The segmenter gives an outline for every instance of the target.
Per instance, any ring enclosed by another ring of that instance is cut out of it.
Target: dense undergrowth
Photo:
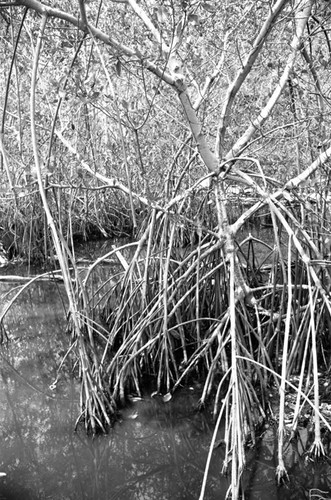
[[[314,422],[315,438],[308,451],[312,457],[324,457],[323,432],[331,426],[320,412],[321,385],[319,381],[320,372],[329,373],[331,348],[329,335],[331,320],[329,261],[328,218],[321,206],[296,203],[286,205],[270,205],[257,209],[241,228],[229,223],[220,230],[211,222],[210,205],[216,203],[216,195],[210,192],[201,194],[193,200],[184,199],[179,206],[163,211],[152,208],[140,212],[136,230],[112,232],[109,215],[105,225],[90,212],[92,235],[129,236],[128,243],[113,245],[111,250],[90,264],[83,274],[76,263],[73,251],[76,237],[90,238],[85,224],[72,207],[72,213],[58,211],[57,226],[68,230],[59,236],[71,245],[63,245],[77,310],[76,318],[71,310],[68,324],[73,346],[71,352],[78,358],[81,381],[81,412],[76,424],[83,423],[89,433],[105,432],[116,419],[117,411],[131,395],[142,395],[147,381],[166,402],[178,387],[196,381],[201,384],[200,408],[212,403],[216,423],[215,434],[221,419],[225,424],[226,449],[224,471],[233,466],[233,455],[235,446],[240,468],[245,465],[245,442],[255,442],[260,427],[271,418],[270,394],[279,394],[277,406],[280,443],[277,474],[279,481],[286,477],[286,469],[282,457],[282,444],[285,438],[286,393],[291,386],[293,392],[292,376],[296,376],[296,401],[290,427],[295,434],[305,407],[310,406]],[[20,255],[48,261],[52,255],[49,236],[41,218],[32,219],[31,212],[37,213],[37,204],[31,203],[24,231],[15,233],[18,248],[24,248]],[[127,219],[125,207],[117,211],[123,215],[118,228],[123,228]],[[226,239],[230,236],[234,246],[230,253]],[[198,203],[200,207],[199,217],[192,217]],[[236,205],[231,208],[235,216]]]

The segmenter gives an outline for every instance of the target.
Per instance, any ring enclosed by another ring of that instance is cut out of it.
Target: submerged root
[[[330,500],[330,498],[327,491],[323,491],[319,489],[315,488],[314,488],[310,490],[309,491],[309,499],[312,500]]]
[[[116,419],[116,406],[112,397],[103,395],[99,394],[91,395],[89,399],[82,405],[83,407],[80,414],[77,419],[75,425],[75,432],[80,424],[84,424],[85,429],[88,434],[92,434],[93,436],[100,433],[107,434],[110,428]]]
[[[0,345],[4,343],[9,341],[9,337],[8,336],[5,328],[2,322],[0,322]]]
[[[276,469],[276,476],[277,484],[279,485],[283,484],[288,481],[289,481],[289,477],[284,464],[279,464]]]
[[[221,473],[224,476],[228,476],[229,472],[229,469],[232,458],[227,456],[224,459],[222,466]]]
[[[308,453],[308,458],[312,460],[317,460],[325,457],[326,456],[323,444],[321,440],[322,439],[315,439]]]

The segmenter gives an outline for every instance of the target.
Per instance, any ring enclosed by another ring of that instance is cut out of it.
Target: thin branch
[[[118,98],[111,78],[105,62],[104,58],[100,49],[94,38],[93,38],[104,72],[110,89],[114,104],[121,143],[124,163],[126,176],[128,187],[131,212],[133,225],[134,229],[136,229],[137,225],[134,204],[133,202],[132,185],[130,169],[128,159],[124,137],[124,134],[121,120],[120,111],[118,103]]]
[[[323,166],[331,157],[331,145],[327,150],[319,155],[317,159],[302,172],[300,174],[286,182],[286,183],[283,187],[272,194],[272,199],[276,200],[277,199],[288,196],[291,191],[296,189],[301,184],[305,182],[315,171]],[[254,213],[262,207],[268,204],[270,193],[267,192],[261,189],[258,184],[254,182],[252,178],[247,174],[237,170],[237,175],[236,180],[241,177],[244,183],[256,189],[261,197],[261,199],[241,215],[231,227],[233,233],[235,234]]]
[[[25,9],[22,18],[18,32],[17,36],[16,37],[15,44],[10,66],[9,73],[7,79],[3,109],[3,113],[1,123],[0,134],[2,135],[4,134],[7,106],[9,94],[9,90],[11,78],[12,73],[15,66],[15,62],[17,50],[20,39],[20,37],[28,9]]]
[[[134,49],[125,45],[98,28],[89,24],[88,27],[93,35],[93,36],[112,48],[114,55],[124,55],[130,57],[136,57],[141,62],[142,66],[152,72],[166,83],[173,86],[175,83],[175,79],[167,72],[162,68],[160,68],[146,57],[139,49]],[[56,8],[45,5],[38,0],[21,0],[14,5],[19,6],[25,6],[41,14],[48,14],[46,16],[61,19],[75,26],[80,30],[85,31],[85,27],[82,20],[71,14]]]
[[[170,50],[169,46],[165,42],[159,31],[155,26],[144,10],[138,4],[135,0],[127,0],[129,4],[134,11],[143,22],[148,29],[152,34],[160,46],[162,51],[168,54]]]
[[[227,32],[224,37],[222,54],[218,63],[213,73],[206,78],[205,83],[201,91],[199,96],[196,100],[193,106],[194,110],[198,110],[201,104],[217,81],[224,66],[226,51],[227,43],[230,32]]]
[[[296,13],[296,30],[291,45],[292,50],[288,58],[287,63],[276,87],[266,106],[262,109],[257,117],[246,130],[236,143],[232,147],[225,157],[228,160],[235,157],[240,156],[241,153],[256,132],[269,117],[278,100],[282,94],[295,63],[298,54],[302,48],[302,39],[305,27],[310,15],[314,0],[309,0],[303,3],[301,0],[297,0],[297,7],[302,6]]]
[[[317,97],[318,103],[320,110],[321,115],[323,115],[325,110],[324,102],[324,98],[319,80],[318,75],[315,68],[315,65],[311,59],[305,47],[302,47],[301,53],[308,66],[314,81],[315,86],[317,91]]]
[[[222,158],[222,146],[226,129],[230,119],[232,106],[235,98],[251,69],[261,51],[266,40],[278,16],[287,2],[287,0],[278,0],[276,4],[270,9],[270,13],[268,17],[265,21],[259,33],[254,42],[251,50],[233,82],[228,89],[224,106],[222,111],[216,139],[215,151],[219,158]]]

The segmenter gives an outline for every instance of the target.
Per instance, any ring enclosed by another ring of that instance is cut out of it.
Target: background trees
[[[43,177],[48,176],[52,182],[74,182],[78,185],[87,177],[90,188],[95,173],[113,178],[152,200],[172,197],[178,180],[177,190],[184,191],[203,175],[223,168],[224,161],[236,157],[236,167],[254,172],[254,181],[262,174],[255,161],[259,161],[264,174],[283,180],[300,173],[317,157],[327,138],[328,83],[326,70],[329,58],[329,43],[326,25],[329,13],[327,2],[244,2],[229,2],[219,6],[210,2],[124,2],[75,4],[30,2],[2,3],[2,45],[5,81],[2,87],[4,108],[2,124],[3,146],[8,155],[15,157],[16,167],[9,161],[5,179],[16,187],[28,184],[34,169],[32,152],[29,148],[29,103],[31,64],[41,16],[47,17],[38,69],[35,118],[39,151],[43,164]],[[87,174],[81,159],[86,161],[92,171]],[[237,161],[243,154],[252,160]],[[83,25],[86,19],[91,27]]]

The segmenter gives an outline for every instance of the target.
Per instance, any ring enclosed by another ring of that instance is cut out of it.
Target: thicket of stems
[[[150,209],[140,227],[140,232],[128,243],[114,245],[110,251],[93,262],[83,273],[63,236],[58,235],[63,261],[59,261],[68,297],[73,297],[69,307],[69,330],[72,336],[71,356],[74,352],[79,362],[81,381],[81,413],[76,423],[83,421],[89,433],[106,432],[115,419],[118,406],[125,404],[129,395],[143,395],[147,382],[154,384],[154,390],[168,400],[178,387],[196,381],[203,382],[200,400],[201,407],[212,403],[217,424],[224,423],[225,458],[222,471],[231,470],[233,498],[241,494],[241,475],[245,465],[245,444],[256,441],[264,423],[270,417],[269,393],[279,394],[279,404],[272,403],[274,415],[278,415],[279,435],[277,476],[280,481],[287,477],[283,443],[289,434],[295,435],[304,408],[309,408],[314,419],[315,439],[308,453],[317,458],[324,455],[321,427],[329,428],[320,408],[319,372],[330,370],[330,341],[327,333],[330,327],[329,270],[329,246],[326,238],[328,229],[317,204],[307,221],[304,203],[271,203],[265,208],[268,240],[265,240],[266,228],[259,226],[259,212],[240,230],[223,218],[225,194],[217,188],[206,196],[200,192],[201,201],[198,221],[185,220],[192,192],[165,210]],[[287,388],[293,385],[293,375],[297,375],[295,408],[290,426],[286,414]],[[207,227],[210,205],[214,205],[218,218],[213,229]]]

